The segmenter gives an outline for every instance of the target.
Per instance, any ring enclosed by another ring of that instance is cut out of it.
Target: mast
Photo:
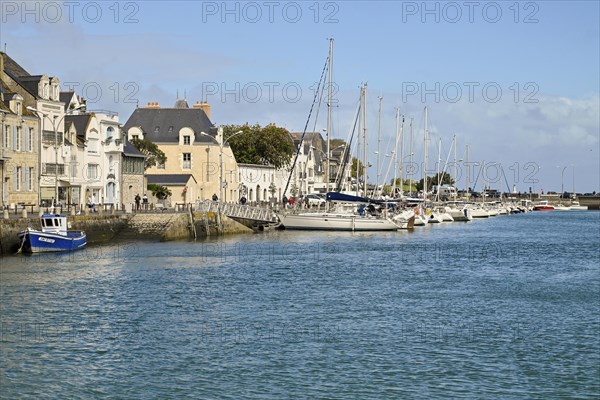
[[[363,91],[364,95],[363,100],[363,116],[364,114],[363,123],[363,142],[364,144],[363,149],[364,157],[363,180],[364,190],[363,192],[366,197],[367,193],[367,169],[368,165],[367,158],[367,112],[366,108],[367,96],[367,84],[365,83],[363,87]]]
[[[373,197],[377,197],[381,195],[381,192],[379,192],[378,188],[380,181],[381,174],[380,159],[380,155],[381,133],[381,119],[382,103],[383,97],[379,96],[379,100],[378,123],[378,132],[377,157],[377,178],[375,190],[372,192],[377,195]]]
[[[457,157],[457,146],[456,135],[455,133],[453,137],[454,157],[454,178],[455,182],[454,195],[454,201],[456,201],[457,193],[457,178],[458,174]]]
[[[412,198],[412,189],[414,182],[414,176],[413,155],[413,118],[411,115],[410,122],[410,158],[411,172],[410,191],[410,195]]]
[[[467,143],[466,148],[466,192],[468,200],[470,200],[469,181],[470,164],[469,163],[469,146]]]
[[[404,115],[402,115],[402,119],[400,133],[401,137],[400,158],[400,197],[401,199],[403,194],[404,176],[404,166],[403,168],[404,160]],[[399,108],[398,111],[399,113]]]
[[[392,165],[394,166],[394,170],[392,186],[392,198],[395,198],[396,192],[396,185],[398,165],[397,153],[398,153],[397,149],[399,140],[399,107],[396,110],[396,122],[395,139],[395,143],[393,152],[393,156]]]
[[[333,54],[333,38],[329,38],[329,71],[328,88],[327,111],[326,153],[326,192],[329,193],[330,169],[330,143],[331,121],[331,108],[332,86],[332,76]]]
[[[437,186],[436,201],[439,201],[439,196],[441,183],[440,180],[441,180],[440,175],[441,155],[441,141],[442,143],[441,137],[439,137],[438,146],[438,158],[436,171],[437,177]]]
[[[428,138],[428,109],[426,105],[424,113],[425,114],[424,131],[424,168],[423,172],[424,178],[424,183],[423,187],[424,195],[424,199],[426,202],[427,198],[427,171],[428,155],[427,157],[428,150],[427,146]]]
[[[360,195],[360,188],[359,179],[360,175],[359,175],[361,142],[361,137],[360,132],[362,128],[362,111],[363,103],[362,105],[363,93],[363,89],[361,85],[360,90],[359,104],[358,127],[357,139],[356,156],[356,169],[355,173],[356,179],[356,196],[359,197]]]

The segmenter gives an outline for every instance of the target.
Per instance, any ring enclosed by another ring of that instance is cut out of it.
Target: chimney
[[[2,52],[0,52],[0,79],[2,79],[4,75],[4,53]]]
[[[199,109],[203,110],[207,117],[210,119],[210,115],[211,111],[210,106],[208,102],[201,102],[197,101],[193,106],[194,109]]]
[[[147,104],[147,108],[160,108],[159,103],[157,102],[148,102]]]

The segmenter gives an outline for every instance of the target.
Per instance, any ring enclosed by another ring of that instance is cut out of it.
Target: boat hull
[[[535,211],[554,211],[555,209],[555,207],[550,205],[544,205],[540,206],[536,206],[532,209]]]
[[[82,232],[67,232],[67,236],[59,234],[38,231],[36,230],[29,229],[19,233],[18,236],[22,244],[22,252],[33,253],[72,251],[83,248],[87,243],[86,233]]]
[[[286,229],[293,230],[316,230],[339,231],[392,231],[400,229],[402,227],[387,219],[372,218],[337,214],[315,213],[313,214],[291,214],[280,217],[281,223]]]

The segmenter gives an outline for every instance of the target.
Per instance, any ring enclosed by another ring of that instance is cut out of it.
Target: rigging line
[[[306,134],[306,132],[313,110],[319,90],[322,81],[323,81],[325,73],[328,68],[329,56],[326,59],[325,65],[323,69],[321,77],[314,97],[304,129],[301,139],[300,144],[296,152],[294,160],[290,169],[290,173],[283,193],[284,196],[286,194],[290,183],[299,154],[304,142],[304,138]]]
[[[507,193],[512,193],[512,187],[509,186],[507,179],[506,174],[505,174],[501,164],[500,165],[500,172],[503,177],[504,177],[507,187]]]
[[[327,85],[323,84],[321,90],[319,97],[318,106],[316,110],[312,132],[313,132],[313,136],[311,140],[311,144],[311,148],[314,141],[314,132],[316,132],[316,127],[318,120],[323,99],[326,86]],[[306,176],[306,172],[308,163],[305,162],[304,167],[302,173],[303,176]],[[327,73],[329,68],[327,65],[327,70],[324,72]],[[303,144],[304,140],[303,142],[302,140],[302,146]],[[310,149],[309,147],[309,151],[310,153]],[[318,91],[318,86],[317,89]]]
[[[347,167],[348,161],[350,157],[351,153],[352,139],[355,133],[357,124],[361,109],[361,105],[359,101],[355,115],[353,128],[349,135],[348,142],[344,150],[344,152],[341,158],[340,166],[337,173],[336,178],[336,192],[340,192],[342,188],[344,178]]]

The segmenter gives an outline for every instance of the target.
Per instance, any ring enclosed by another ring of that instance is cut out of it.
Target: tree
[[[354,178],[360,179],[364,174],[364,166],[362,162],[355,157],[353,157],[352,161],[351,172],[351,176]],[[357,167],[358,169],[358,176],[357,173]]]
[[[445,184],[453,186],[455,182],[453,178],[446,172],[431,176],[427,178],[427,192],[431,191],[434,185],[443,185]],[[422,178],[421,180],[415,183],[417,190],[423,190],[424,183]]]
[[[400,188],[400,186],[401,182],[403,186],[402,190],[405,191],[410,191],[411,187],[410,180],[405,179],[401,181],[401,178],[396,178],[396,182],[395,186],[396,188]],[[415,188],[417,184],[418,183],[414,183],[413,186],[412,191],[416,191]],[[390,184],[392,185],[394,184],[394,180],[392,179]]]
[[[155,184],[148,184],[146,189],[150,190],[153,196],[160,200],[163,200],[172,195],[172,193],[167,187]]]
[[[161,164],[163,164],[168,160],[164,152],[158,148],[156,144],[146,139],[135,138],[130,141],[134,147],[146,156],[144,168],[146,170],[151,167]]]
[[[276,168],[280,168],[288,165],[294,152],[294,146],[288,130],[272,124],[262,127],[258,124],[251,126],[247,124],[241,126],[237,125],[229,125],[224,127],[224,138],[229,145],[238,163],[243,163],[263,165],[270,165]],[[239,130],[244,133],[235,135]]]

